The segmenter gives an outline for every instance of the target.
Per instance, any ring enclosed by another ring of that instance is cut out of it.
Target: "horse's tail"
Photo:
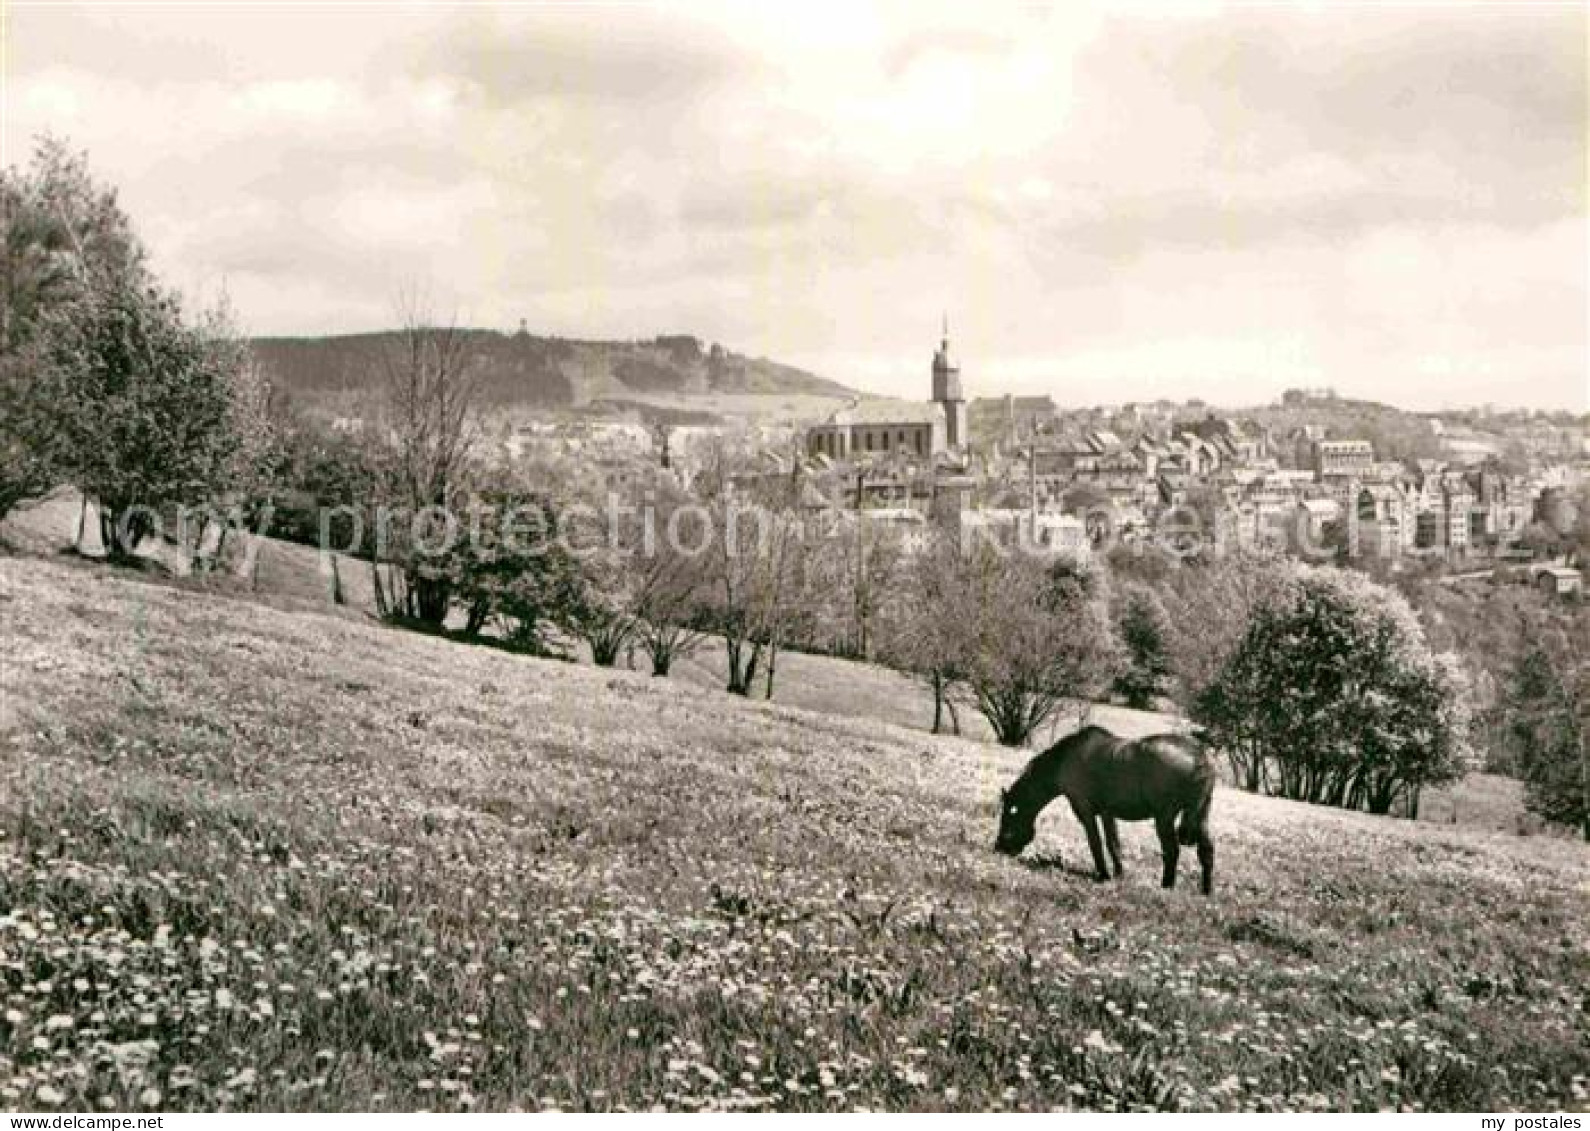
[[[1182,810],[1177,831],[1178,842],[1184,846],[1196,845],[1204,834],[1211,805],[1217,775],[1212,761],[1205,754],[1201,759],[1196,779],[1198,790],[1195,800]]]

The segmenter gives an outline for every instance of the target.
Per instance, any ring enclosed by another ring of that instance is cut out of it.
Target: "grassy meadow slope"
[[[1221,862],[1216,899],[1157,889],[1151,835],[1127,828],[1128,880],[1097,886],[1076,873],[1084,850],[1078,830],[1057,812],[1021,864],[991,853],[995,797],[1017,754],[883,723],[744,701],[681,682],[515,657],[331,616],[152,583],[84,562],[0,558],[0,1108],[201,1108],[1066,1106],[1563,1108],[1587,1104],[1585,849],[1572,841],[1485,834],[1320,810],[1224,790],[1213,815]]]

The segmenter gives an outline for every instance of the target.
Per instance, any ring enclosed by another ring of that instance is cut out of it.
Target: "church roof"
[[[836,411],[827,423],[838,425],[892,425],[909,426],[941,423],[944,419],[942,406],[935,402],[920,402],[886,398],[863,398]]]

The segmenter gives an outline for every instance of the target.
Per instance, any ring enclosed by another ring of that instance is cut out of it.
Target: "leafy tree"
[[[1563,533],[1546,521],[1537,520],[1532,522],[1519,534],[1515,544],[1534,558],[1546,559],[1561,555],[1567,548],[1567,541]]]
[[[229,532],[260,524],[261,530],[273,523],[278,472],[283,440],[277,426],[278,412],[272,387],[233,324],[228,311],[224,308],[210,313],[199,327],[216,364],[227,379],[229,402],[221,455],[209,488],[209,499],[199,511],[197,523],[185,523],[178,531],[192,568],[210,568],[223,558]],[[208,535],[213,529],[217,536],[212,540]]]
[[[974,701],[1003,745],[1023,746],[1069,702],[1079,701],[1107,687],[1119,666],[1119,654],[1100,589],[1101,574],[1066,558],[1048,558],[1020,553],[1005,555],[985,543],[969,553],[963,564],[967,571],[967,607],[975,635],[966,655],[966,682]]]
[[[100,281],[67,309],[52,311],[45,319],[45,363],[40,382],[53,408],[55,457],[63,472],[98,504],[103,542],[111,556],[127,560],[159,525],[158,508],[206,504],[224,494],[243,475],[257,453],[239,456],[242,416],[255,414],[256,399],[236,344],[218,336],[214,322],[194,329],[184,325],[178,301],[142,278],[110,277]]]
[[[374,554],[375,515],[366,511],[378,495],[375,470],[379,463],[372,451],[374,444],[370,434],[341,432],[310,416],[297,412],[291,402],[279,401],[273,405],[275,435],[279,437],[272,474],[274,513],[271,534],[284,540],[368,559]]]
[[[1157,700],[1169,692],[1170,670],[1166,643],[1167,627],[1164,607],[1152,590],[1135,584],[1124,591],[1118,615],[1118,631],[1125,650],[1126,664],[1114,682],[1114,689],[1128,707],[1141,710],[1151,709]]]
[[[550,495],[526,486],[520,478],[502,472],[488,477],[461,505],[469,523],[446,555],[430,557],[425,564],[465,610],[464,634],[477,637],[491,624],[512,647],[537,655],[565,656],[559,639],[577,631],[589,602],[587,575],[564,528],[564,514]],[[387,585],[403,586],[412,571],[387,569]],[[404,608],[401,592],[387,601]]]
[[[1590,840],[1590,712],[1590,659],[1582,642],[1590,629],[1583,616],[1562,635],[1542,627],[1531,632],[1534,643],[1519,657],[1506,682],[1500,706],[1500,736],[1512,756],[1523,782],[1526,808],[1550,822],[1579,828],[1586,840]]]
[[[1190,708],[1197,695],[1214,681],[1243,638],[1253,610],[1273,597],[1287,573],[1283,561],[1268,552],[1240,550],[1193,561],[1169,573],[1162,598],[1167,614],[1165,642],[1170,665],[1185,710]]]
[[[112,190],[93,181],[84,158],[53,137],[40,140],[27,167],[0,170],[0,519],[18,504],[43,495],[65,478],[52,385],[43,378],[50,358],[43,332],[48,326],[71,326],[67,313],[106,281],[146,279],[143,251]]]
[[[1252,608],[1241,640],[1213,681],[1193,701],[1193,717],[1231,757],[1240,785],[1302,800],[1388,814],[1397,804],[1415,814],[1422,787],[1451,780],[1464,772],[1469,721],[1465,683],[1455,662],[1432,654],[1410,605],[1399,595],[1356,573],[1331,568],[1294,566],[1279,591]]]

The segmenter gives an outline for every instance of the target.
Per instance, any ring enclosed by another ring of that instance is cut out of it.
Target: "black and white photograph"
[[[1587,1131],[1590,1065],[1590,3],[972,2],[0,0],[0,1118],[8,1131],[177,1131],[238,1113],[416,1113],[425,1126],[491,1113],[1064,1113],[1088,1122],[1212,1113],[1437,1113],[1461,1131]]]

